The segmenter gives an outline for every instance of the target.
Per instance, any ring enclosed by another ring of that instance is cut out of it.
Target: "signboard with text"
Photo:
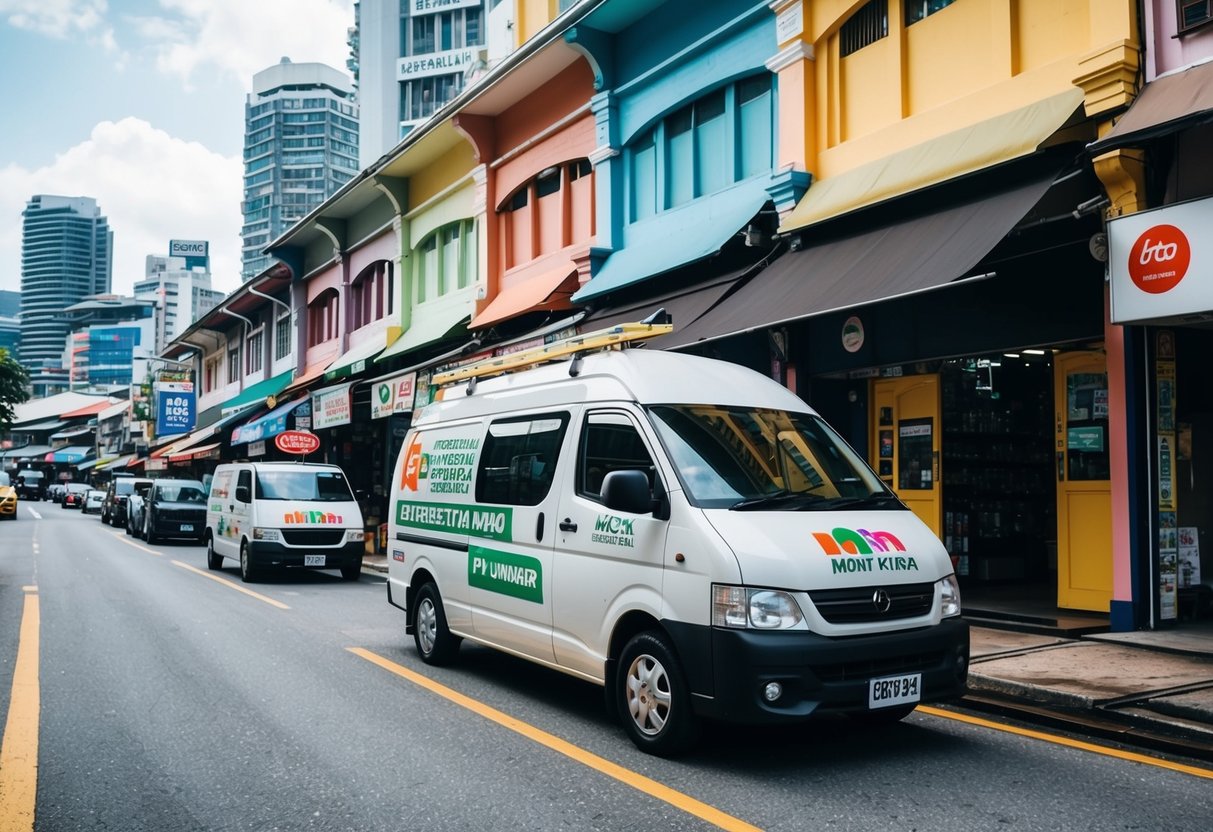
[[[1213,316],[1213,240],[1206,231],[1213,222],[1213,197],[1136,213],[1109,220],[1108,225],[1112,323],[1177,320]]]
[[[158,382],[155,386],[156,408],[156,432],[158,436],[186,433],[194,429],[196,418],[196,404],[194,386],[191,382]]]
[[[398,414],[408,413],[412,411],[416,384],[416,373],[407,373],[378,381],[373,386],[371,393],[371,416],[376,419]]]
[[[209,269],[209,242],[200,240],[170,240],[169,249],[169,256],[184,258],[186,269],[200,268]]]
[[[312,417],[311,426],[312,430],[329,428],[349,424],[352,420],[351,383],[345,383],[313,392],[311,397],[312,409]]]

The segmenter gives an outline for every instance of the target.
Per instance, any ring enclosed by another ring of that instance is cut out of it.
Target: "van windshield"
[[[650,408],[654,423],[692,503],[702,508],[728,508],[736,510],[797,510],[900,509],[905,508],[858,455],[819,416],[778,410],[709,405],[661,405]]]
[[[354,500],[344,474],[338,471],[304,471],[258,471],[257,476],[257,497],[266,500],[285,500],[331,502],[348,502]]]

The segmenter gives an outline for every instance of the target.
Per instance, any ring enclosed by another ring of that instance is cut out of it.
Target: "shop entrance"
[[[876,425],[870,446],[877,457],[875,466],[882,479],[915,514],[937,535],[942,534],[942,513],[940,471],[940,389],[938,375],[931,374],[881,380],[874,383],[873,398]]]

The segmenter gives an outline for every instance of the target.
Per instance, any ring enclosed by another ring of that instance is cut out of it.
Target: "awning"
[[[187,462],[193,459],[203,459],[208,458],[212,455],[217,455],[217,451],[221,446],[222,443],[217,442],[171,454],[168,459],[172,463]]]
[[[854,236],[817,245],[803,251],[785,254],[682,332],[682,345],[729,336],[812,316],[944,287],[961,277],[981,261],[1033,207],[1051,186],[1052,176],[1031,181],[1016,188],[973,200]]]
[[[325,360],[308,366],[303,373],[293,380],[284,388],[284,392],[290,392],[301,389],[322,376],[331,364],[331,360]]]
[[[577,266],[570,261],[565,260],[539,274],[524,280],[499,293],[470,324],[470,328],[479,329],[533,311],[552,311],[572,308],[570,299],[577,286]]]
[[[779,232],[792,231],[1033,153],[1069,119],[1083,103],[1084,93],[1075,86],[1065,92],[939,137],[835,176],[814,182],[799,203],[784,220]]]
[[[114,461],[116,457],[103,457],[79,463],[75,466],[77,470],[82,472],[91,469],[100,468],[103,464]]]
[[[155,450],[150,454],[150,458],[158,458],[167,457],[171,459],[188,449],[192,448],[218,435],[229,425],[243,418],[249,418],[258,405],[246,405],[242,410],[228,414],[216,422],[204,428],[199,429]]]
[[[52,451],[51,445],[28,445],[21,448],[15,448],[11,449],[6,452],[6,460],[18,460],[36,459],[41,462],[46,454]]]
[[[624,230],[624,246],[611,254],[592,279],[571,297],[574,302],[583,303],[592,298],[650,278],[716,253],[751,221],[770,198],[766,188],[771,183],[765,177],[742,183],[705,199],[699,199],[650,219],[633,224]]]
[[[377,363],[424,346],[463,334],[469,318],[467,304],[454,303],[429,310],[414,310],[411,324],[405,332],[376,358]]]
[[[50,436],[51,441],[58,441],[76,437],[93,432],[96,428],[85,426],[80,426],[61,431]]]
[[[96,471],[107,470],[116,470],[126,467],[131,460],[135,458],[134,455],[124,455],[105,461],[99,462],[96,467]]]
[[[147,457],[143,456],[136,457],[132,457],[127,463],[125,467],[129,469],[134,469],[143,467],[147,460]]]
[[[288,371],[279,375],[254,384],[244,390],[239,394],[222,405],[222,413],[226,414],[243,409],[253,404],[263,402],[267,397],[279,394],[291,381],[292,371]]]
[[[1213,62],[1207,62],[1176,73],[1160,77],[1147,84],[1130,107],[1105,136],[1088,146],[1088,150],[1094,155],[1173,133],[1185,128],[1213,121]]]
[[[310,402],[310,397],[305,396],[279,406],[268,413],[234,429],[230,440],[233,445],[257,441],[271,437],[286,430],[287,419],[293,410],[306,402]]]
[[[719,277],[709,283],[659,295],[643,301],[635,301],[594,311],[583,322],[579,328],[582,333],[602,329],[620,324],[640,322],[659,310],[663,309],[671,316],[674,332],[647,341],[646,346],[659,349],[670,349],[688,343],[682,336],[682,331],[689,331],[691,326],[738,284],[743,276],[756,267],[749,266]]]
[[[11,431],[20,433],[49,431],[57,430],[68,423],[63,420],[48,420],[29,425],[16,425],[12,426]]]
[[[363,372],[372,363],[371,359],[400,337],[400,327],[392,326],[347,351],[332,363],[324,375],[326,382]]]
[[[79,462],[85,459],[94,452],[93,446],[70,446],[59,449],[47,454],[46,461],[56,463],[74,463]]]
[[[95,415],[111,407],[114,403],[107,396],[94,403],[69,412],[61,414],[63,419],[69,419]]]
[[[97,415],[98,422],[102,422],[124,414],[131,408],[132,402],[127,400],[118,403],[104,410],[100,411]]]

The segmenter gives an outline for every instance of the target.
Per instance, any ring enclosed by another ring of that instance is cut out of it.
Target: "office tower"
[[[70,330],[64,349],[63,365],[66,369],[70,388],[76,390],[86,387],[126,386],[145,377],[156,324],[156,301],[111,295],[101,295],[87,298],[65,310]]]
[[[108,293],[110,289],[113,234],[93,198],[46,195],[34,195],[27,204],[23,216],[20,361],[30,372],[33,396],[40,397],[67,389],[68,377],[63,361],[64,345],[71,327],[64,310],[91,295]]]
[[[354,102],[351,81],[344,73],[320,63],[293,63],[286,57],[280,63],[253,75],[253,89],[246,99],[245,117],[242,277],[247,280],[267,269],[274,260],[261,251],[283,232],[330,196],[358,172],[358,108]]]
[[[0,289],[0,347],[7,349],[11,357],[16,359],[16,349],[20,339],[20,322],[19,318],[20,300],[20,292]]]
[[[487,56],[485,45],[486,0],[361,0],[356,6],[356,26],[350,33],[350,45],[355,51],[350,64],[356,68],[361,121],[360,167],[367,168],[395,146],[410,130],[427,119],[464,89],[468,74],[486,66]]]
[[[204,241],[171,240],[169,256],[151,255],[146,256],[145,278],[135,283],[133,293],[136,298],[156,301],[157,308],[154,343],[146,345],[157,353],[206,313],[217,305],[225,296],[224,292],[213,289],[209,268],[208,243]]]

